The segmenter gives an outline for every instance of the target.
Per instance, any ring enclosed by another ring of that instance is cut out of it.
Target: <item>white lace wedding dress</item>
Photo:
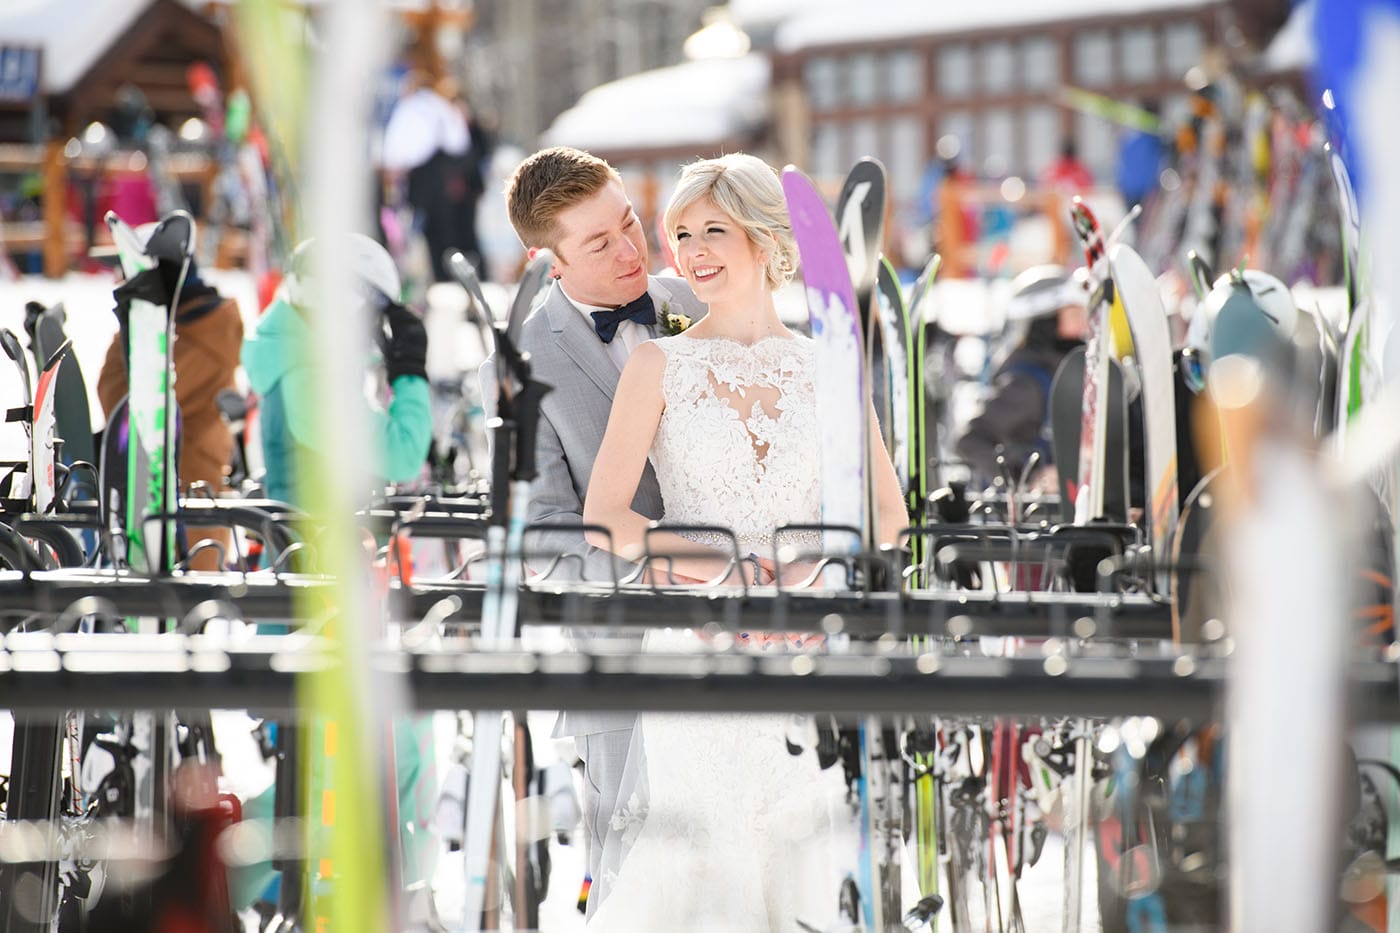
[[[600,900],[589,931],[792,931],[825,928],[835,919],[840,878],[832,850],[845,806],[840,769],[819,770],[806,718],[776,715],[643,713],[638,722],[596,884]],[[710,524],[734,529],[743,554],[771,555],[774,527],[818,521],[820,513],[819,474],[820,443],[814,389],[814,345],[806,338],[768,338],[754,345],[677,335],[656,341],[667,357],[663,385],[665,408],[650,455],[660,484],[668,524]],[[704,649],[697,635],[670,631],[649,639],[649,650]],[[727,550],[733,545],[727,538],[701,534],[688,537]],[[799,736],[800,756],[790,753],[787,738]]]

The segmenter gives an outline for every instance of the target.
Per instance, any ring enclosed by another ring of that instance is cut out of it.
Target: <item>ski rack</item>
[[[981,637],[1169,639],[1172,624],[1168,604],[1144,594],[1005,593],[936,591],[895,593],[826,592],[768,587],[725,590],[645,584],[599,585],[533,582],[520,590],[522,624],[633,631],[659,627],[700,627],[718,623],[723,629],[847,635],[861,640],[918,635],[956,638]],[[330,599],[331,581],[318,576],[269,570],[256,572],[193,572],[156,579],[125,571],[102,570],[0,571],[0,633],[14,627],[16,619],[63,615],[82,599],[95,598],[115,616],[182,619],[211,601],[235,608],[239,618],[294,620],[321,591]],[[445,621],[471,626],[479,620],[485,585],[473,582],[425,582],[406,587],[397,582],[391,590],[390,611],[396,621],[414,623],[433,613]]]
[[[520,650],[480,653],[454,648],[376,648],[372,663],[402,675],[408,699],[419,709],[524,708],[553,709],[782,712],[819,711],[839,714],[1111,717],[1134,714],[1200,721],[1216,718],[1227,675],[1227,660],[1219,651],[1138,656],[1060,642],[1048,654],[1039,647],[1011,657],[974,657],[965,645],[949,644],[916,653],[874,649],[844,654],[730,652],[723,638],[712,653],[666,654],[626,650],[556,653]],[[295,674],[312,666],[333,663],[314,637],[256,636],[236,647],[210,636],[24,633],[8,636],[0,653],[0,672],[9,686],[3,705],[16,711],[51,712],[75,708],[249,708],[282,715],[296,712]],[[1393,661],[1375,659],[1352,664],[1354,700],[1360,720],[1400,723],[1400,703]]]

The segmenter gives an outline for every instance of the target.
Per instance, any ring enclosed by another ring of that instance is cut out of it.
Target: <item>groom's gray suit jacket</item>
[[[612,581],[617,562],[606,553],[589,546],[577,526],[582,522],[583,503],[596,457],[603,438],[621,371],[586,319],[555,283],[521,328],[520,349],[532,355],[532,375],[553,388],[543,399],[537,441],[538,476],[530,490],[529,517],[530,524],[573,524],[575,529],[544,534],[532,530],[527,536],[526,549],[576,555],[585,562],[587,580]],[[659,315],[665,309],[697,319],[704,316],[706,306],[697,300],[682,279],[650,277],[648,289]],[[555,734],[574,735],[628,727],[635,717],[631,714],[581,712],[562,714]],[[646,464],[632,507],[649,518],[660,519],[664,510],[654,471]],[[494,357],[482,365],[481,380],[488,407],[494,406]],[[554,578],[580,578],[579,561],[566,559],[554,572]],[[529,561],[538,570],[548,565],[547,558]],[[659,328],[651,328],[653,337],[661,335]]]

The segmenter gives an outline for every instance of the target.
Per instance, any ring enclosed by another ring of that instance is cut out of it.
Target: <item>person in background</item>
[[[1046,187],[1067,196],[1089,194],[1095,183],[1091,170],[1078,158],[1077,146],[1073,140],[1067,139],[1062,142],[1059,156],[1043,173],[1042,182]]]
[[[476,226],[476,208],[484,188],[484,170],[489,152],[488,137],[473,120],[453,81],[445,80],[434,86],[423,72],[414,72],[409,79],[410,91],[393,107],[384,133],[382,163],[386,178],[386,201],[391,205],[407,201],[426,240],[435,281],[452,281],[443,256],[450,247],[463,251],[483,275]]]
[[[944,159],[942,176],[937,188],[937,205],[934,224],[934,246],[943,258],[941,274],[947,278],[966,278],[976,274],[979,265],[980,209],[975,202],[972,189],[975,183],[972,173],[964,168],[958,156],[954,155]]]
[[[1131,128],[1125,131],[1119,150],[1115,179],[1117,187],[1126,207],[1141,204],[1145,206],[1150,196],[1156,192],[1160,185],[1159,176],[1167,150],[1158,130],[1149,130],[1145,128]],[[1156,102],[1149,102],[1142,107],[1144,117],[1156,118],[1160,117],[1160,109]]]
[[[1050,388],[1060,363],[1069,352],[1082,343],[1087,327],[1086,299],[1082,284],[1061,266],[1047,265],[1030,268],[1012,280],[1013,296],[1006,311],[1009,324],[1025,328],[1025,336],[994,373],[990,395],[985,399],[982,411],[970,421],[954,445],[957,455],[970,466],[974,477],[988,482],[999,474],[998,455],[1017,475],[1037,450],[1041,458],[1034,486],[1055,489],[1052,449],[1048,441]]]
[[[221,390],[236,388],[235,377],[243,335],[243,322],[237,302],[224,296],[203,280],[193,259],[186,275],[175,316],[175,340],[172,352],[175,375],[175,397],[180,417],[179,480],[183,488],[203,482],[215,496],[223,490],[233,450],[234,440],[215,403]],[[130,300],[119,297],[115,311],[122,325],[109,346],[98,378],[97,393],[105,420],[110,418],[128,392],[125,334]],[[192,540],[205,539],[217,541],[230,561],[228,529],[202,528],[193,530]],[[219,557],[215,549],[196,554],[190,565],[194,570],[220,570]]]
[[[313,391],[315,356],[309,352],[310,336],[307,305],[314,293],[309,266],[311,240],[295,249],[290,274],[242,347],[242,362],[259,401],[268,497],[301,506],[304,497],[297,491],[294,452],[297,447],[314,449],[316,423],[325,414],[314,405]],[[420,317],[398,302],[401,283],[393,260],[382,246],[362,233],[345,234],[342,245],[352,265],[362,277],[365,298],[381,304],[389,335],[380,348],[389,394],[387,406],[371,411],[371,432],[375,440],[371,473],[392,484],[417,478],[425,463],[432,430],[429,390],[426,374],[427,334]]]
[[[1080,248],[1070,221],[1069,208],[1074,196],[1089,197],[1093,192],[1095,182],[1092,174],[1079,158],[1076,145],[1072,139],[1065,139],[1061,145],[1059,157],[1042,173],[1041,180],[1045,210],[1052,223],[1053,239],[1052,254],[1054,262],[1067,265]]]

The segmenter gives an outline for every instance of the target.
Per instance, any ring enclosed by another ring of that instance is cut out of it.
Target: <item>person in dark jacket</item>
[[[955,443],[956,454],[969,465],[976,479],[990,480],[999,474],[998,455],[1003,456],[1007,467],[1019,473],[1034,452],[1040,451],[1041,465],[1036,484],[1054,475],[1048,472],[1051,462],[1051,448],[1048,442],[1050,388],[1057,369],[1066,355],[1082,342],[1087,323],[1084,286],[1061,266],[1047,265],[1028,269],[1013,281],[1013,296],[1007,310],[1008,324],[1026,327],[1025,337],[994,373],[990,395],[985,399],[982,411],[970,421]]]

